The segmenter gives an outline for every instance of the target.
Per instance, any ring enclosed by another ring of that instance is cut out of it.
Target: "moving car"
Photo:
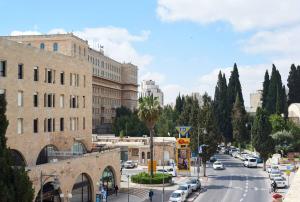
[[[282,178],[282,174],[280,173],[273,173],[269,175],[270,180],[274,180],[276,178]]]
[[[124,168],[134,168],[135,167],[135,163],[132,161],[126,161],[124,164]]]
[[[250,157],[246,158],[244,162],[244,166],[249,168],[252,167],[257,167],[257,159],[255,158],[248,158]]]
[[[267,167],[267,172],[269,173],[273,171],[271,170],[279,170],[279,166],[277,165],[271,165],[268,169]]]
[[[177,191],[172,192],[171,196],[170,194],[169,202],[184,202],[186,199],[184,192],[180,190],[175,190]]]
[[[192,192],[191,186],[187,184],[182,184],[181,186],[180,184],[177,190],[183,191],[185,195],[185,198],[187,198]]]
[[[274,179],[273,179],[276,183],[278,188],[285,188],[287,185],[285,179],[281,177],[274,177]]]
[[[174,168],[168,168],[167,171],[171,176],[172,174],[172,177],[176,177],[177,175],[176,169]]]
[[[214,156],[210,157],[210,160],[209,161],[213,163],[213,162],[217,161],[217,158]]]
[[[191,186],[192,191],[198,191],[196,190],[201,189],[201,183],[199,179],[193,178],[191,179],[188,181],[187,180],[187,184]]]
[[[213,163],[213,169],[218,170],[223,170],[224,169],[224,165],[219,161],[217,161]]]

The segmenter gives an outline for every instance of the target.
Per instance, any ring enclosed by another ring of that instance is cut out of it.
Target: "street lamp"
[[[165,149],[165,145],[164,136],[163,138],[163,182],[162,197],[162,202],[164,202],[164,194],[165,190],[164,187],[165,189],[164,184],[165,171],[164,167],[165,163],[165,157],[164,153]],[[170,132],[166,133],[169,135],[167,136],[170,136]]]
[[[200,133],[199,131],[200,129],[204,131],[203,132],[204,135],[208,133],[207,132],[205,128],[199,128],[198,126],[198,149],[197,147],[198,152],[196,153],[198,153],[197,158],[197,177],[199,180],[200,174],[200,160],[201,162],[200,154],[200,150],[199,139]],[[201,154],[202,152],[202,146],[204,145],[201,145]]]
[[[128,202],[130,202],[129,197],[129,181],[130,175],[129,174],[127,175],[128,181]]]
[[[41,169],[40,176],[40,184],[41,188],[40,193],[40,198],[41,202],[43,202],[43,187],[45,182],[50,178],[54,178],[54,181],[52,183],[54,190],[58,190],[60,186],[60,182],[58,178],[58,175],[54,174],[44,174]],[[44,179],[42,178],[47,177]],[[54,171],[53,173],[55,173]]]

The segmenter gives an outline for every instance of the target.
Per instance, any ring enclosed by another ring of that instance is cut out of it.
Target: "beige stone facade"
[[[91,188],[90,198],[94,201],[97,188],[96,184],[100,179],[104,169],[109,168],[114,174],[115,183],[120,184],[120,154],[119,150],[108,151],[104,153],[90,153],[92,146],[92,71],[87,61],[72,57],[56,52],[41,50],[30,45],[0,38],[0,92],[5,93],[7,101],[7,110],[6,114],[9,121],[9,125],[6,133],[7,143],[13,153],[22,159],[28,169],[37,195],[40,189],[40,172],[48,174],[55,172],[61,182],[60,191],[61,197],[65,198],[72,193],[72,189],[78,176],[83,173],[88,177]],[[60,47],[66,51],[70,44],[64,42]],[[79,44],[80,39],[74,38]]]
[[[57,52],[87,62],[86,65],[92,72],[93,100],[92,110],[93,118],[92,122],[93,126],[93,131],[96,133],[111,133],[111,124],[116,113],[116,107],[124,106],[134,110],[137,106],[138,83],[137,85],[138,68],[130,63],[121,63],[114,60],[109,57],[105,56],[102,50],[95,50],[89,47],[88,42],[81,39],[70,33],[70,34],[39,35],[27,36],[11,36],[6,38],[23,43],[29,46],[33,46],[46,51]]]
[[[121,152],[126,152],[126,155],[123,155],[123,160],[130,160],[137,161],[141,165],[147,165],[147,163],[150,158],[150,137],[129,137],[123,138],[108,136],[94,136],[93,143],[110,148],[121,147]],[[176,149],[176,139],[173,137],[154,137],[154,158],[157,162],[157,165],[162,165],[164,161],[166,165],[175,161],[176,155],[175,157],[176,152],[175,147]]]

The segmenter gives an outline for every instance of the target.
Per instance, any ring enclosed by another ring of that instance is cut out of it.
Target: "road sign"
[[[180,126],[176,127],[176,129],[179,133],[179,137],[187,137],[189,134],[189,132],[191,128],[190,126]]]
[[[153,160],[153,171],[156,172],[156,169],[157,165],[156,160]],[[151,162],[149,159],[148,164],[148,172],[150,172],[151,168]]]
[[[287,176],[290,176],[291,171],[290,170],[286,170],[285,172]]]

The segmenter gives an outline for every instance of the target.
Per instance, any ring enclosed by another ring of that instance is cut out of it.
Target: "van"
[[[257,167],[257,159],[255,158],[245,158],[244,162],[244,166],[249,168],[252,167]]]

